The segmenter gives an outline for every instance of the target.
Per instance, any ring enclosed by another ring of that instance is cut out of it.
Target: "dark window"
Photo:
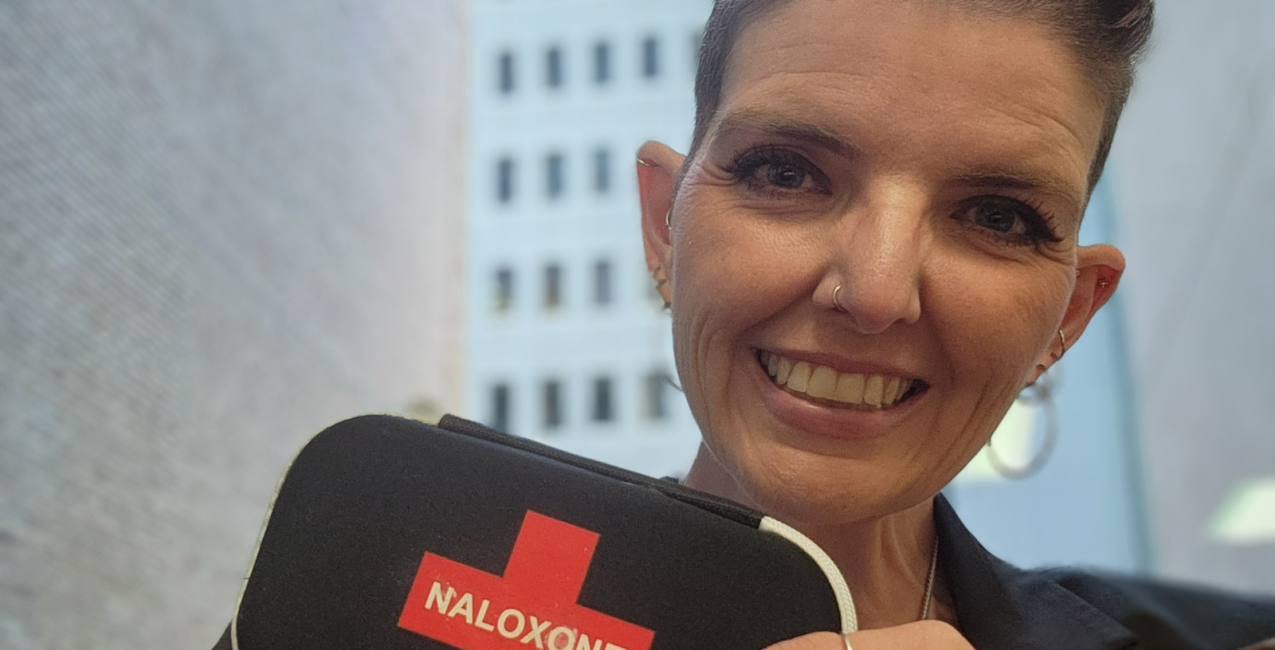
[[[549,380],[542,385],[543,411],[543,424],[545,429],[551,430],[560,428],[563,423],[563,393],[561,381]]]
[[[672,388],[670,379],[667,373],[660,371],[649,374],[645,379],[645,415],[648,420],[662,420],[668,417],[667,392]]]
[[[544,306],[548,309],[552,309],[560,307],[563,301],[562,296],[562,281],[563,277],[562,267],[557,264],[550,264],[544,268]]]
[[[613,384],[610,378],[601,377],[595,379],[593,383],[593,393],[592,420],[596,422],[609,422],[615,419],[613,399]]]
[[[508,384],[500,383],[494,385],[491,390],[491,412],[489,422],[489,426],[497,431],[508,432],[511,418],[511,390]]]
[[[496,271],[495,282],[496,281],[494,306],[497,312],[505,312],[511,309],[513,305],[514,289],[514,278],[513,271],[508,268],[501,268]]]
[[[642,72],[644,77],[651,78],[658,76],[659,72],[659,41],[654,37],[647,37],[642,44]]]
[[[546,85],[552,88],[557,88],[562,86],[564,81],[563,64],[563,54],[561,49],[557,47],[552,47],[546,53]]]
[[[606,149],[598,149],[594,154],[594,188],[599,193],[605,193],[609,191],[611,182],[610,165],[610,152]]]
[[[509,52],[504,52],[500,55],[498,64],[499,70],[499,88],[502,94],[511,94],[515,89],[515,63],[513,54]]]
[[[609,305],[612,301],[612,268],[610,262],[606,261],[598,261],[594,267],[594,293],[594,303],[600,305]]]
[[[564,192],[565,186],[564,171],[565,163],[563,155],[558,153],[552,153],[546,159],[546,187],[547,193],[550,198],[557,198]]]
[[[597,85],[605,85],[610,81],[611,71],[611,52],[610,45],[605,42],[597,42],[594,47],[594,80]]]
[[[497,198],[502,203],[507,203],[512,200],[514,191],[514,176],[515,172],[513,159],[508,158],[502,158],[497,165]]]

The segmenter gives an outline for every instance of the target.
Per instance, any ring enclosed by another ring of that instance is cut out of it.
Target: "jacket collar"
[[[950,590],[962,633],[971,644],[980,650],[1121,650],[1136,647],[1138,642],[1130,630],[1065,588],[1035,572],[1021,570],[991,555],[972,535],[943,496],[939,494],[934,503],[935,521],[939,539],[939,563]]]

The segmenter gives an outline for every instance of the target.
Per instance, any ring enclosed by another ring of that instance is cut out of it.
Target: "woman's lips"
[[[862,410],[888,410],[918,394],[926,388],[925,382],[918,379],[882,373],[868,374],[841,372],[830,367],[793,359],[765,350],[757,350],[758,362],[775,385],[800,398],[824,405]]]
[[[762,389],[762,401],[771,414],[789,426],[806,433],[835,438],[875,438],[886,434],[898,426],[928,390],[928,384],[920,379],[881,373],[867,374],[845,373],[807,361],[798,361],[766,350],[754,350],[753,357],[757,365],[756,380]]]

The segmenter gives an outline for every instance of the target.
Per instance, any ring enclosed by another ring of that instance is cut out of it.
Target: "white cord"
[[[814,542],[795,529],[769,516],[763,517],[758,530],[778,535],[795,544],[810,556],[824,573],[828,580],[836,598],[841,616],[842,630],[842,639],[846,650],[852,650],[848,635],[858,631],[857,615],[849,587],[839,569],[828,555]],[[938,549],[939,539],[935,537],[920,620],[928,620],[930,613],[937,570]]]
[[[829,556],[814,542],[798,531],[779,521],[767,516],[762,519],[759,530],[780,536],[795,544],[810,556],[824,573],[834,593],[841,616],[841,628],[844,636],[858,631],[857,615],[850,590],[841,572]],[[847,649],[849,650],[849,641],[845,639]]]

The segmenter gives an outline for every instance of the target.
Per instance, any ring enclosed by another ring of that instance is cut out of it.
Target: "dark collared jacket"
[[[939,565],[950,588],[961,632],[977,650],[1237,650],[1254,646],[1275,650],[1275,600],[1254,598],[1127,577],[1059,569],[1033,571],[1021,570],[992,556],[965,528],[947,501],[940,495],[935,501],[935,519],[940,538]]]
[[[953,598],[961,632],[977,650],[1242,650],[1275,650],[1275,599],[1245,598],[1235,595],[1132,578],[1061,569],[1037,571],[1021,570],[991,555],[964,526],[948,502],[941,495],[935,499],[935,519],[940,540],[939,565]],[[231,650],[228,628],[214,650]]]

